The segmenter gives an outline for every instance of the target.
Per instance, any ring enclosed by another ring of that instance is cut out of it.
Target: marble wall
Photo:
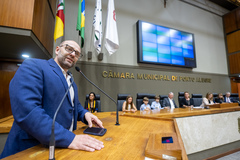
[[[181,135],[187,154],[191,154],[199,152],[216,147],[230,143],[240,140],[240,134],[238,131],[238,119],[240,116],[240,111],[236,112],[232,112],[217,114],[190,117],[178,118],[176,119]]]

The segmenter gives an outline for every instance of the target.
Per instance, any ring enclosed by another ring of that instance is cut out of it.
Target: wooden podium
[[[207,105],[211,108],[226,108],[231,107],[238,106],[238,103],[224,103],[220,104],[217,104]]]
[[[162,155],[174,157],[178,160],[181,160],[182,154],[181,155],[182,151],[180,145],[179,145],[177,137],[175,133],[161,133],[157,134],[151,134],[149,135],[149,139],[147,145],[145,149],[145,156],[151,158],[164,159]],[[162,143],[162,137],[172,137],[173,141],[173,143]]]

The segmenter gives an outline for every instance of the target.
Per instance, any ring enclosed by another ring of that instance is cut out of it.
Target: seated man
[[[163,101],[163,107],[166,108],[172,108],[170,109],[178,108],[178,107],[173,99],[174,95],[174,94],[175,93],[171,92],[168,94],[168,98],[165,98]]]
[[[228,103],[232,103],[233,101],[233,99],[229,97],[231,96],[230,92],[226,92],[226,95],[224,99],[224,102]]]
[[[148,104],[149,100],[147,97],[144,97],[143,99],[143,103],[140,108],[141,111],[146,111],[150,110],[150,105]]]

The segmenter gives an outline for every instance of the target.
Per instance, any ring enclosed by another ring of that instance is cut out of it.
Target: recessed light
[[[27,54],[22,54],[22,57],[27,58],[29,58],[29,55]]]

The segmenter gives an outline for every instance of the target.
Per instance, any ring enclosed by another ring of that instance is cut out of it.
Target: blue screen
[[[194,39],[193,34],[166,27],[149,23],[148,22],[138,21],[138,62],[145,63],[166,64],[194,68],[196,68],[195,50],[194,45]]]

